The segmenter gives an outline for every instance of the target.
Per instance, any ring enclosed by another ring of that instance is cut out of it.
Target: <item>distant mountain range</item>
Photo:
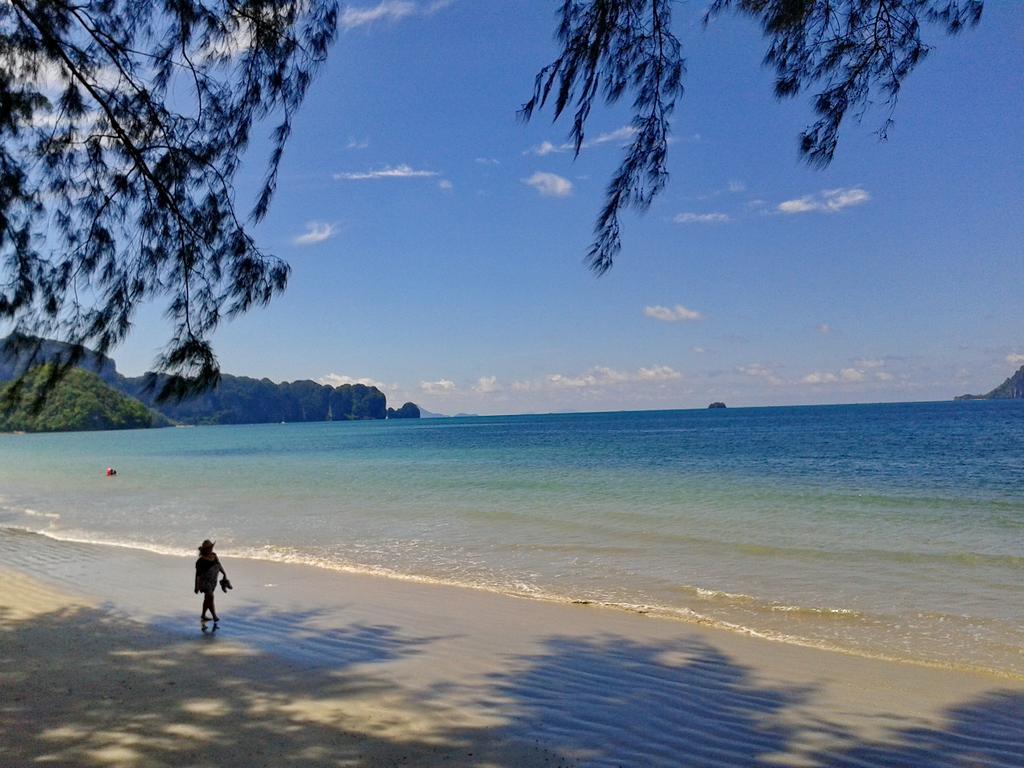
[[[383,419],[389,416],[385,395],[375,387],[358,384],[345,384],[335,387],[308,380],[278,383],[265,378],[261,379],[223,374],[218,386],[208,392],[176,402],[156,403],[155,395],[163,381],[158,375],[155,388],[148,376],[126,377],[119,373],[112,359],[87,349],[76,368],[95,374],[105,384],[120,393],[136,400],[174,422],[186,424],[228,424]],[[26,352],[14,353],[5,339],[0,341],[0,382],[16,379],[30,367],[66,359],[72,348],[62,342],[43,340],[34,359]],[[419,410],[414,404],[408,403],[389,414],[394,418],[418,418]]]
[[[1000,385],[986,394],[982,395],[977,395],[967,394],[958,396],[953,399],[958,400],[985,400],[1008,399],[1024,399],[1024,366],[1020,366],[1022,367],[1009,377]]]

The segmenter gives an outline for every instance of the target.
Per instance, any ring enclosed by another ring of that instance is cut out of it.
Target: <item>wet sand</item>
[[[201,631],[190,560],[135,550],[62,542],[6,531],[0,542],[0,764],[115,766],[375,766],[402,765],[557,766],[817,765],[1024,766],[1024,680],[891,662],[772,642],[696,625],[611,610],[505,597],[480,591],[333,572],[313,567],[224,559],[236,590],[218,596],[219,628]]]

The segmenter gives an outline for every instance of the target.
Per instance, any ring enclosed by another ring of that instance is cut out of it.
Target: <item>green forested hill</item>
[[[20,398],[9,403],[11,383],[0,388],[0,431],[51,432],[142,428],[169,425],[167,419],[149,409],[140,402],[109,387],[95,374],[79,369],[71,369],[44,401],[38,413],[33,413],[34,396],[49,374],[48,366],[41,366],[29,372],[25,378]]]

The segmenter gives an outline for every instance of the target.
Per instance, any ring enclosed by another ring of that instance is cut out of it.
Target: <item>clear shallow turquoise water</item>
[[[216,538],[222,555],[268,558],[450,583],[568,601],[592,601],[712,623],[784,640],[871,654],[1024,675],[1024,402],[972,402],[555,415],[410,421],[237,426],[54,435],[0,436],[0,526],[31,530],[57,538],[112,543],[190,555],[202,537]],[[107,465],[118,467],[116,479],[103,476]]]

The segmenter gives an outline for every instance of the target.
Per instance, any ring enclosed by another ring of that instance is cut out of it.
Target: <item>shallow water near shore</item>
[[[379,422],[289,424],[0,437],[0,526],[31,531],[62,540],[106,543],[190,555],[201,538],[215,538],[221,555],[286,561],[568,601],[586,601],[711,623],[777,640],[1024,677],[1024,403],[1009,401],[583,414]],[[119,469],[114,479],[103,476],[107,465]]]

